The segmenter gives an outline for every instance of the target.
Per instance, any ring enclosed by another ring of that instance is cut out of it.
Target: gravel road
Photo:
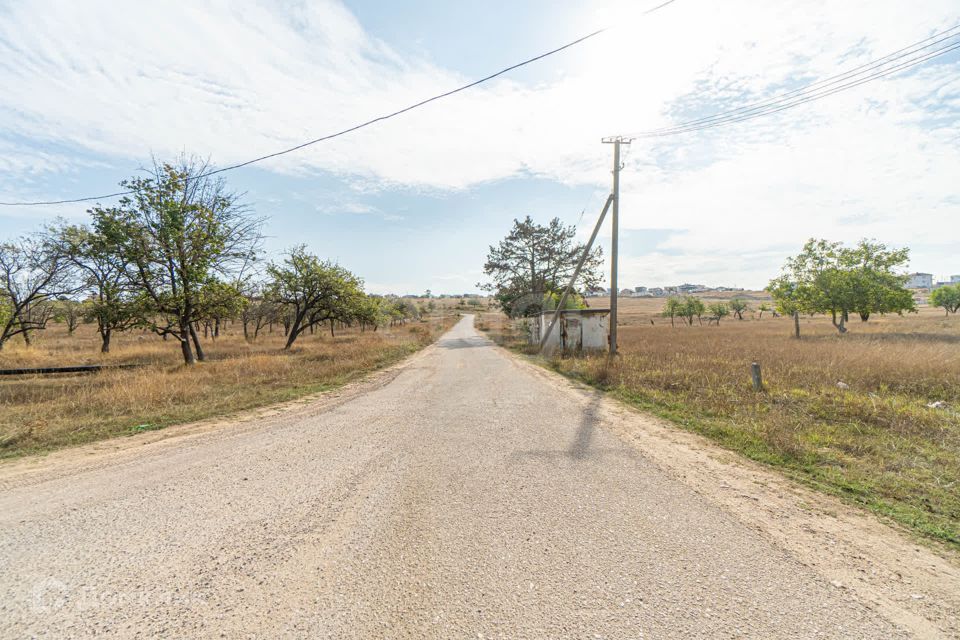
[[[115,635],[125,637],[495,638],[895,638],[907,636],[845,589],[836,588],[787,552],[663,470],[604,426],[604,417],[476,334],[469,316],[437,343],[403,365],[389,381],[337,404],[277,414],[237,428],[221,428],[100,461],[93,453],[76,465],[20,474],[0,488],[0,637]]]

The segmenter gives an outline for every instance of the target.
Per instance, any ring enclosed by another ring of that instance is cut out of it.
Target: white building
[[[578,352],[586,350],[604,350],[608,348],[609,324],[609,309],[568,309],[562,311],[543,349],[549,353],[559,350],[566,352]],[[555,311],[546,311],[530,318],[530,344],[539,344],[553,317]]]
[[[908,275],[905,287],[913,289],[931,288],[933,285],[933,275],[929,273],[912,273]]]

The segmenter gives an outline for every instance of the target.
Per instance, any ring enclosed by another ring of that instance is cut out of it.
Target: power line
[[[418,108],[472,88],[515,70],[566,50],[593,38],[611,29],[613,27],[604,27],[551,50],[510,66],[477,80],[423,100],[403,108],[336,132],[313,139],[295,146],[201,174],[194,178],[197,179],[233,170],[297,151],[306,147],[342,136],[372,125],[398,116]],[[0,206],[32,206],[77,203],[111,198],[131,194],[133,191],[123,191],[104,195],[52,201],[14,202],[0,202]],[[666,0],[643,12],[639,15],[648,15],[671,4],[677,0]]]
[[[635,133],[631,137],[650,138],[677,135],[745,121],[775,113],[811,102],[860,85],[916,66],[960,48],[960,34],[952,33],[960,29],[958,25],[887,55],[845,72],[779,95],[767,100],[747,105],[710,116],[689,121],[674,126]]]

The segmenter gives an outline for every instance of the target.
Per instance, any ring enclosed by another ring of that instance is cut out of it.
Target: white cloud
[[[65,156],[36,150],[59,144],[137,163],[153,152],[164,157],[186,149],[211,156],[223,166],[337,130],[462,83],[468,79],[427,59],[406,59],[372,37],[339,2],[260,4],[249,2],[116,3],[63,1],[10,4],[0,12],[0,169],[15,178],[66,170]],[[457,189],[525,173],[573,184],[605,185],[609,179],[610,147],[599,144],[600,136],[663,126],[698,109],[708,112],[729,106],[732,100],[761,98],[788,82],[823,77],[885,54],[955,23],[960,16],[955,1],[806,0],[703,2],[681,0],[645,20],[636,15],[647,4],[622,0],[598,3],[585,15],[569,17],[572,32],[615,21],[620,27],[545,64],[561,70],[537,85],[505,78],[362,131],[266,163],[267,168],[288,173],[334,171],[363,188]],[[662,254],[625,262],[625,277],[646,280],[652,264],[668,281],[703,268],[742,280],[756,279],[758,257],[750,263],[741,257],[744,251],[780,263],[770,249],[799,244],[810,234],[850,240],[863,236],[927,247],[917,260],[948,261],[946,242],[958,219],[960,81],[957,62],[910,76],[882,81],[767,120],[659,142],[635,142],[624,177],[624,227],[687,229],[663,243]]]

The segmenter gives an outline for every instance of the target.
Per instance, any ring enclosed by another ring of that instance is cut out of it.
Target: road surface
[[[435,345],[408,361],[390,381],[334,406],[276,414],[244,427],[220,429],[69,471],[19,476],[0,492],[0,636],[247,637],[376,638],[898,638],[905,634],[875,612],[674,478],[602,425],[597,412],[478,335],[467,317]]]

